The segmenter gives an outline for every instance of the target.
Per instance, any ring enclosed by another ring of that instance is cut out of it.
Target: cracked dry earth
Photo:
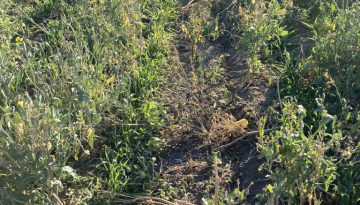
[[[217,69],[223,72],[216,82],[206,78],[194,80],[194,72],[199,72],[190,66],[191,45],[183,40],[178,40],[174,56],[178,63],[177,70],[169,71],[168,78],[172,80],[171,87],[163,88],[169,95],[167,105],[167,128],[162,129],[161,136],[169,146],[162,157],[160,170],[161,178],[168,182],[172,187],[177,188],[173,198],[196,204],[202,204],[202,198],[209,197],[213,192],[214,177],[212,166],[212,153],[217,147],[228,143],[249,131],[257,130],[257,123],[260,115],[265,112],[265,108],[274,103],[276,98],[276,90],[273,86],[269,86],[268,81],[261,74],[251,77],[251,82],[247,81],[244,59],[236,51],[228,49],[220,43],[208,42],[204,43],[197,48],[199,63],[196,67],[200,67],[201,73],[212,72]],[[219,173],[220,185],[226,190],[232,190],[240,184],[240,188],[249,188],[248,203],[252,202],[256,194],[262,190],[266,183],[263,173],[258,173],[258,167],[262,162],[256,150],[256,139],[253,135],[219,152],[222,162]],[[232,126],[239,119],[246,119],[250,125],[245,129]]]

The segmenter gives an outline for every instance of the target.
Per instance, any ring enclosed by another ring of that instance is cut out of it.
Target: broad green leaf
[[[114,82],[115,82],[115,76],[112,76],[106,80],[106,84],[108,85]]]
[[[286,30],[283,30],[280,34],[282,36],[286,36],[290,33]]]

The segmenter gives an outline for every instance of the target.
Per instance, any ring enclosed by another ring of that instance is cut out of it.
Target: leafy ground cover
[[[282,0],[188,0],[1,0],[0,7],[0,204],[215,204],[358,204],[360,200],[360,103],[360,55],[360,3],[355,0]]]

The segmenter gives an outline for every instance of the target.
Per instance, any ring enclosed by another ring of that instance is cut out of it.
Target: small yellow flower
[[[90,151],[88,150],[84,150],[84,154],[87,156],[90,155]]]
[[[18,101],[17,104],[20,108],[23,108],[28,104],[24,101]]]
[[[25,40],[23,38],[18,36],[19,37],[16,37],[15,41],[19,43],[23,42]]]
[[[106,84],[108,85],[114,83],[115,81],[115,76],[112,76],[106,80]]]
[[[127,15],[125,15],[124,18],[124,24],[125,26],[129,26],[130,22],[130,21]]]

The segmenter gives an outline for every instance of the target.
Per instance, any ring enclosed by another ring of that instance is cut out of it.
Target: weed
[[[214,195],[208,198],[203,198],[203,203],[206,205],[220,205],[231,204],[229,205],[238,204],[244,202],[249,192],[249,188],[242,190],[240,190],[239,185],[239,181],[238,184],[238,188],[237,188],[230,192],[227,192],[225,188],[226,184],[230,182],[231,175],[229,175],[230,171],[229,170],[230,165],[226,164],[225,166],[221,166],[222,162],[220,158],[219,157],[219,153],[215,152],[213,154],[213,170],[212,168],[213,175],[211,179],[210,179],[212,183],[208,186],[214,188]]]
[[[264,61],[260,60],[267,58],[271,51],[271,45],[280,40],[280,38],[287,36],[289,32],[282,26],[282,22],[287,12],[286,4],[282,4],[277,1],[252,1],[243,3],[239,2],[237,6],[238,10],[238,15],[234,15],[233,20],[238,22],[235,27],[235,31],[232,32],[235,33],[240,37],[236,40],[236,47],[245,55],[247,68],[249,75],[255,72],[265,71]]]
[[[314,132],[306,132],[304,129],[306,125],[303,121],[306,115],[306,109],[301,105],[297,105],[293,100],[283,102],[283,113],[279,121],[280,126],[279,130],[266,137],[264,133],[265,119],[261,121],[259,141],[258,148],[266,160],[262,167],[267,170],[268,176],[272,183],[266,186],[266,190],[269,195],[268,204],[277,204],[281,201],[287,201],[290,203],[302,204],[306,203],[313,204],[319,204],[321,201],[322,194],[332,193],[336,185],[333,183],[336,177],[336,155],[332,153],[339,153],[339,146],[343,137],[341,130],[338,129],[340,125],[336,118],[328,114],[326,110],[321,110],[321,117],[320,124]],[[332,127],[332,133],[327,132],[327,127],[330,123]]]

